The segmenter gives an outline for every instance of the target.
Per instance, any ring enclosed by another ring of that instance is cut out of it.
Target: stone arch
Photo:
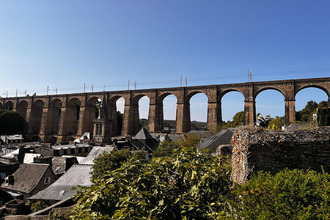
[[[196,95],[198,94],[202,94],[207,98],[206,105],[208,102],[208,95],[202,91],[197,90],[189,93],[185,96],[184,106],[183,121],[184,126],[182,130],[184,131],[182,132],[189,132],[191,129],[191,106],[190,108],[191,102],[191,98]],[[207,113],[207,105],[206,108],[206,121],[208,120]],[[197,110],[195,107],[193,111]],[[196,119],[199,120],[203,120],[201,119]]]
[[[164,104],[164,100],[168,97],[171,96],[175,97],[176,100],[174,105],[175,105],[175,114],[174,118],[175,122],[175,126],[173,127],[172,127],[169,125],[166,126],[170,130],[176,130],[177,121],[176,114],[176,106],[178,99],[176,95],[176,94],[169,92],[168,93],[164,93],[159,96],[158,100],[159,116],[156,120],[157,125],[159,125],[159,130],[161,131],[165,131],[165,116],[166,113],[165,108],[169,107]],[[172,102],[171,104],[173,104]]]
[[[63,131],[63,135],[68,136],[73,136],[77,135],[78,127],[79,123],[80,113],[81,100],[77,98],[71,98],[67,103],[66,105],[65,116]]]
[[[319,104],[320,102],[324,101],[328,102],[328,107],[330,107],[330,98],[326,90],[318,86],[306,86],[296,91],[295,97],[295,120],[300,121],[304,121],[308,118],[301,118],[301,114],[299,114],[299,111],[305,108],[305,107],[309,101],[313,101]]]
[[[232,119],[235,115],[237,113],[241,111],[244,111],[244,95],[241,90],[235,89],[227,89],[229,90],[222,91],[219,96],[218,98],[218,102],[220,105],[218,114],[219,122],[224,121],[232,120]],[[236,97],[233,98],[237,99],[235,98],[241,99],[238,97],[242,97],[242,106],[240,107],[236,106],[240,104],[238,104],[237,100],[233,100],[232,97],[230,98],[231,102],[229,104],[228,101],[228,96],[230,96],[231,95]],[[232,110],[230,111],[226,111],[227,107],[231,107]]]
[[[140,100],[144,97],[146,97],[149,99],[149,103],[150,105],[150,97],[144,94],[137,94],[139,95],[135,95],[132,99],[130,108],[129,119],[128,123],[130,124],[129,126],[132,130],[132,134],[134,134],[134,135],[141,129],[140,120],[140,113],[139,104]],[[149,123],[149,106],[148,107],[148,114],[147,119]]]
[[[84,115],[83,133],[86,132],[90,132],[91,135],[93,135],[93,133],[94,119],[98,118],[99,110],[98,112],[97,105],[98,102],[102,101],[102,97],[94,96],[92,97],[90,97],[86,102]]]
[[[120,114],[116,112],[118,111],[117,105],[117,101],[122,98],[124,101],[124,106],[125,106],[126,100],[124,96],[116,95],[109,99],[108,113],[110,121],[111,121],[110,126],[111,136],[117,136],[122,134],[124,118],[123,119],[124,115],[117,115]],[[125,114],[125,108],[123,113]]]
[[[316,88],[321,90],[325,92],[329,98],[330,94],[329,94],[330,92],[330,91],[329,91],[325,88],[323,86],[315,85],[305,85],[307,86],[303,86],[299,88],[295,91],[295,96],[302,90],[308,88]]]
[[[49,103],[48,110],[46,125],[45,130],[45,134],[47,135],[51,135],[58,134],[59,130],[60,119],[62,114],[62,106],[63,104],[61,100],[56,98],[57,99],[54,99]]]
[[[19,102],[16,109],[17,113],[21,115],[24,119],[25,121],[26,119],[28,106],[28,102],[24,100],[23,100]]]
[[[268,115],[270,115],[273,117],[277,116],[281,117],[284,116],[285,118],[285,96],[283,92],[280,89],[272,87],[268,87],[266,88],[260,89],[256,94],[255,98],[256,106],[256,113],[261,113],[264,117]],[[266,91],[268,92],[272,92],[276,91],[276,94],[268,94],[269,98],[265,98],[261,100],[257,100],[260,98],[260,94],[261,94]],[[276,99],[281,99],[279,98],[283,98],[283,102],[282,106],[276,103]],[[259,101],[263,101],[265,103],[264,106],[258,109],[258,103]],[[283,115],[277,115],[281,110],[282,112]]]
[[[33,135],[39,134],[41,126],[41,122],[43,113],[44,102],[41,100],[38,100],[34,101],[31,107],[31,111],[29,120],[28,129],[28,134]]]
[[[1,101],[0,103],[0,109],[4,108],[3,107],[3,105]]]
[[[261,88],[255,91],[254,98],[256,99],[259,94],[264,91],[269,90],[275,90],[279,92],[284,96],[282,97],[285,97],[285,93],[280,89],[276,87],[263,87],[265,88]]]
[[[15,104],[11,101],[6,101],[3,106],[3,108],[7,110],[11,110],[12,112],[14,105]]]

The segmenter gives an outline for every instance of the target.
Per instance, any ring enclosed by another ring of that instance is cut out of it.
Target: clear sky
[[[252,72],[252,81],[260,81],[303,78],[330,77],[330,1],[324,0],[309,1],[299,0],[282,1],[250,0],[114,0],[0,0],[0,95],[4,97],[7,90],[10,97],[15,95],[18,88],[18,95],[23,96],[26,90],[30,95],[35,92],[39,95],[46,94],[48,85],[50,89],[49,94],[55,94],[55,88],[60,93],[84,92],[84,82],[87,87],[86,91],[91,91],[91,85],[94,91],[127,89],[127,81],[137,82],[137,89],[180,86],[180,75],[188,80],[188,86],[197,85],[235,83],[246,82],[248,69]],[[275,91],[266,91],[257,96],[257,112],[274,116],[284,114],[284,105],[283,96]],[[225,120],[230,120],[235,112],[243,110],[243,98],[239,93],[225,95],[223,103],[227,103],[223,110]],[[327,100],[326,94],[316,89],[306,89],[297,94],[297,110],[301,109],[311,99],[318,101]],[[193,120],[206,120],[206,97],[200,94],[191,99]],[[172,104],[165,105],[165,117],[174,119],[176,99],[169,97],[164,102]],[[140,104],[142,117],[146,117],[144,103],[149,99],[143,99]]]

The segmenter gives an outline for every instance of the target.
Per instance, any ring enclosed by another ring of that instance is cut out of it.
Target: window
[[[50,177],[46,177],[44,180],[44,184],[49,184],[50,182]]]

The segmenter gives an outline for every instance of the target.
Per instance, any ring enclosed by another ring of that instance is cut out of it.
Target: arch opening
[[[187,126],[187,131],[194,130],[207,130],[207,123],[208,103],[208,98],[204,93],[200,92],[196,92],[189,97],[191,98],[188,97],[187,103],[189,106],[188,111],[190,114],[186,115],[190,118],[187,118],[188,125]]]
[[[111,135],[112,137],[116,136],[120,136],[122,134],[124,115],[125,104],[125,100],[124,98],[120,96],[115,96],[117,97],[112,97],[109,102],[109,106],[108,111],[109,117],[112,122],[110,124],[110,129]]]
[[[84,115],[84,121],[83,119],[84,125],[83,123],[83,128],[82,132],[90,132],[92,138],[93,134],[94,129],[94,120],[98,118],[100,112],[99,109],[101,105],[102,101],[103,100],[99,97],[93,97],[89,99],[88,99],[86,103]]]
[[[48,110],[47,121],[45,134],[47,135],[51,135],[58,134],[59,129],[59,125],[62,112],[62,104],[61,100],[57,99],[55,99],[50,102]]]
[[[267,120],[265,121],[270,121],[273,119],[278,118],[282,118],[284,122],[285,110],[285,102],[284,97],[282,93],[275,89],[269,88],[271,89],[266,89],[258,93],[258,94],[255,100],[256,100],[256,110],[257,116],[261,115]]]
[[[28,132],[30,135],[33,134],[39,134],[41,126],[41,123],[43,111],[44,102],[40,100],[38,100],[34,102],[31,107],[30,120],[29,118]]]
[[[137,126],[135,131],[139,132],[138,131],[142,128],[146,128],[145,129],[149,130],[149,110],[150,100],[147,96],[143,96],[138,100],[137,104],[138,106],[137,110],[139,111],[135,114],[138,116],[139,122],[139,126]]]
[[[317,114],[316,109],[319,108],[324,108],[329,107],[329,98],[325,91],[323,89],[316,87],[306,87],[298,91],[295,97],[295,119],[296,121],[305,122],[311,122],[317,120]]]
[[[23,100],[24,101],[20,101],[17,106],[17,113],[21,115],[24,119],[26,122],[26,120],[28,105],[27,101]]]
[[[166,132],[176,132],[177,121],[176,118],[176,108],[177,100],[176,96],[172,94],[169,94],[165,96],[162,101],[162,116],[160,116],[162,120],[161,126],[161,130],[165,131]]]
[[[64,130],[63,134],[67,136],[73,136],[77,135],[78,128],[80,115],[80,110],[81,102],[79,99],[75,98],[71,99],[70,99],[67,104],[65,114],[65,123],[64,127],[63,131]]]
[[[4,109],[12,111],[13,110],[13,106],[14,106],[13,102],[9,101],[7,101],[3,106]]]
[[[237,91],[229,91],[222,96],[220,101],[221,107],[221,121],[222,127],[235,127],[244,124],[244,97],[242,93]],[[238,116],[243,115],[243,118]]]

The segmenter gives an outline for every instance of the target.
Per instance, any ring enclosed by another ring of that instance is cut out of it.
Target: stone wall
[[[321,166],[326,172],[330,172],[330,127],[321,127],[313,129],[309,129],[290,131],[282,131],[266,130],[262,128],[257,128],[253,126],[243,126],[236,129],[231,140],[233,146],[232,159],[232,180],[242,185],[248,179],[251,174],[261,170],[275,173],[285,168],[294,169],[310,169],[318,171],[322,170]]]

